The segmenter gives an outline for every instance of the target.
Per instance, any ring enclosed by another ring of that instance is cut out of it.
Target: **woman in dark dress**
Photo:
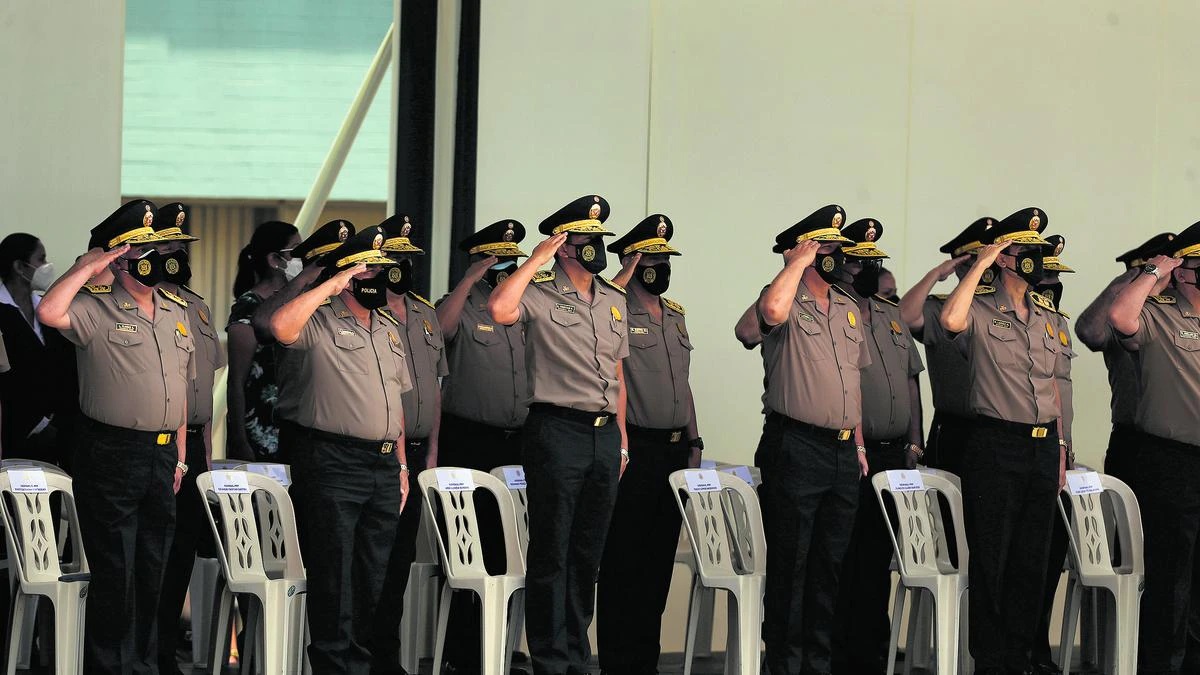
[[[276,350],[273,344],[260,344],[256,339],[250,321],[255,311],[263,301],[282,287],[300,271],[300,261],[292,259],[290,251],[301,241],[297,230],[292,224],[275,221],[260,224],[238,257],[238,270],[233,289],[236,300],[231,310],[227,328],[228,341],[227,422],[227,458],[255,461],[278,461],[278,428],[274,419],[274,410],[277,398],[275,356]]]

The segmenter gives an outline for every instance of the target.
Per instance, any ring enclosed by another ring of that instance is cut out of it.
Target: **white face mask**
[[[32,291],[46,292],[55,279],[53,263],[47,263],[35,268],[33,273],[29,279]]]
[[[299,275],[303,269],[303,261],[297,258],[292,258],[288,260],[284,269],[285,279],[289,282],[291,281]]]

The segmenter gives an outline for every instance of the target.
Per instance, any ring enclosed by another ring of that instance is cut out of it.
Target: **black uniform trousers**
[[[1061,578],[1069,544],[1067,528],[1056,506],[1052,518],[1050,541],[1047,558],[1047,567],[1043,586],[1042,609],[1034,636],[1034,642],[1032,650],[1032,662],[1036,664],[1053,665],[1057,655],[1050,646],[1051,638],[1050,633],[1054,601]],[[1066,503],[1068,515],[1070,511],[1067,494],[1060,494],[1059,499]],[[1059,639],[1060,635],[1054,635],[1055,640]]]
[[[81,426],[74,458],[74,491],[81,535],[91,572],[86,613],[86,630],[84,642],[84,672],[91,674],[157,673],[156,623],[164,570],[171,544],[175,518],[174,474],[178,454],[174,432],[150,432],[127,430],[87,419]]]
[[[483,424],[443,412],[440,429],[438,464],[449,467],[459,467],[488,472],[500,466],[519,465],[521,461],[521,431]],[[480,607],[477,595],[467,592],[457,592],[452,595],[444,652],[446,660],[465,672],[479,672],[481,641]],[[485,567],[491,575],[506,573],[506,558],[505,545],[498,507],[491,492],[477,489],[472,495],[479,526],[479,535]]]
[[[1188,672],[1183,669],[1196,560],[1195,551],[1200,522],[1200,447],[1139,432],[1135,462],[1128,482],[1136,495],[1141,509],[1144,538],[1145,584],[1141,602],[1141,618],[1138,672],[1144,674]]]
[[[885,441],[865,441],[870,475],[859,482],[858,508],[850,539],[841,570],[840,590],[835,610],[835,629],[833,639],[833,656],[834,672],[850,675],[868,675],[885,672],[888,642],[890,636],[889,599],[891,591],[891,577],[890,564],[894,556],[888,525],[878,504],[871,481],[872,477],[883,471],[907,468],[906,437]]]
[[[763,632],[768,667],[771,675],[830,672],[832,634],[839,575],[858,505],[860,470],[853,439],[839,440],[837,430],[815,428],[775,413],[769,413],[754,461],[762,469],[763,481],[759,489],[768,551]]]
[[[400,505],[399,463],[394,451],[381,453],[381,444],[335,436],[285,423],[280,429],[280,445],[287,448],[292,462],[292,485],[289,491],[296,510],[301,548],[307,575],[307,611],[311,641],[308,653],[314,675],[350,673],[364,675],[370,672],[371,655],[366,646],[371,634],[376,607],[387,561],[393,544]]]
[[[588,633],[595,601],[595,584],[616,499],[620,472],[620,435],[615,416],[581,411],[538,403],[532,405],[522,433],[523,459],[527,484],[530,536],[527,559],[526,610],[526,633],[535,675],[576,675],[588,672],[590,649]]]
[[[176,655],[180,619],[197,554],[207,557],[215,557],[215,547],[210,526],[205,515],[201,496],[196,487],[196,477],[208,470],[203,430],[203,425],[187,427],[186,446],[186,462],[189,470],[182,480],[180,490],[176,495],[176,527],[165,569],[158,614],[158,662],[160,675],[178,673]]]
[[[948,471],[957,475],[961,475],[961,460],[971,428],[971,419],[942,411],[935,411],[922,463],[928,467]]]
[[[656,673],[659,658],[662,615],[666,607],[682,520],[668,480],[671,473],[687,468],[690,453],[684,429],[648,429],[627,425],[630,460],[619,486],[617,499],[602,561],[597,589],[597,631],[600,667],[608,673],[634,675]]]
[[[409,489],[407,501],[399,517],[386,565],[386,572],[378,592],[378,608],[375,614],[369,647],[372,657],[371,672],[377,675],[402,672],[399,661],[400,649],[400,625],[403,617],[404,601],[411,566],[415,559],[417,547],[417,534],[420,524],[424,498],[416,479],[426,466],[427,439],[406,439],[406,464],[409,469]]]
[[[969,551],[970,650],[980,674],[1005,668],[1019,672],[1029,667],[1037,620],[1041,613],[1051,530],[1055,516],[1060,450],[1055,422],[1041,425],[1047,436],[1034,438],[1032,426],[981,417],[976,419],[962,458],[962,481],[967,535]]]

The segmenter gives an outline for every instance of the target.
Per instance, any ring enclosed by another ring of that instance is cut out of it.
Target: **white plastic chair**
[[[52,605],[54,617],[55,672],[64,675],[82,672],[85,610],[90,574],[80,532],[71,479],[59,470],[43,471],[47,492],[14,492],[9,471],[23,466],[10,465],[0,471],[0,503],[9,555],[10,573],[18,581],[13,587],[7,672],[15,674],[27,624],[26,614],[37,610],[37,596],[46,597]],[[61,495],[63,519],[68,523],[74,561],[63,564],[58,543],[58,529],[51,516],[50,498],[55,492]]]
[[[715,475],[720,487],[718,491],[690,492],[686,476],[692,469],[672,472],[668,478],[693,552],[697,575],[693,578],[690,608],[698,608],[705,588],[723,590],[730,594],[729,619],[725,672],[746,675],[759,675],[761,664],[761,630],[765,581],[766,545],[759,502],[754,488],[736,476],[718,471]],[[684,659],[684,674],[690,675],[699,615],[690,609]]]
[[[483,675],[504,675],[520,626],[510,619],[509,602],[514,596],[522,594],[525,586],[525,565],[520,544],[518,522],[513,501],[506,483],[482,471],[444,467],[419,473],[418,482],[425,496],[423,513],[434,534],[446,579],[440,603],[434,664],[434,675],[440,674],[451,596],[455,590],[474,592],[480,599],[482,637],[480,661]],[[475,489],[487,490],[494,496],[499,508],[506,550],[506,573],[499,575],[489,575],[485,566],[478,534],[478,523],[471,491],[446,490],[439,486],[438,475],[449,471],[469,473]]]
[[[494,468],[490,474],[505,483],[508,488],[513,501],[518,528],[517,528],[521,554],[522,559],[527,562],[527,554],[529,539],[529,523],[527,491],[525,487],[515,487],[507,481],[505,470],[519,470],[523,473],[524,469],[522,465],[507,465]],[[520,636],[525,624],[525,593],[519,593],[513,600],[510,619],[516,626],[512,649],[508,653],[504,672],[511,672],[513,653],[516,651]]]
[[[1106,606],[1104,632],[1097,641],[1106,651],[1104,662],[1113,665],[1115,675],[1132,675],[1136,672],[1139,634],[1139,611],[1145,573],[1142,524],[1139,505],[1133,492],[1125,483],[1114,477],[1097,473],[1103,493],[1069,494],[1071,513],[1067,513],[1060,500],[1059,509],[1068,529],[1070,566],[1060,648],[1060,661],[1064,675],[1069,675],[1074,636],[1081,609],[1083,591],[1093,589],[1107,591],[1101,595]],[[1114,524],[1119,534],[1116,541],[1120,548],[1120,566],[1112,566],[1112,548],[1114,544],[1105,515],[1105,500],[1109,500]],[[1082,474],[1088,472],[1075,470],[1067,474]]]
[[[963,596],[968,586],[968,553],[966,544],[961,490],[950,477],[939,473],[921,472],[924,489],[912,491],[893,491],[889,479],[890,471],[877,474],[870,480],[886,522],[896,558],[900,579],[893,606],[887,674],[894,675],[904,603],[910,594],[932,597],[937,674],[948,675],[959,672]],[[958,568],[951,564],[946,542],[946,526],[942,521],[939,493],[947,500],[955,533]],[[891,495],[896,511],[895,518],[886,506],[885,493]],[[910,619],[910,648],[915,634],[914,620]],[[914,619],[918,612],[911,611]]]
[[[235,475],[245,481],[246,492],[216,492],[213,473],[203,473],[196,479],[208,520],[216,539],[218,556],[229,593],[254,595],[260,608],[252,611],[252,623],[248,621],[247,645],[253,637],[256,655],[264,675],[280,675],[298,673],[303,667],[306,579],[298,542],[294,510],[286,489],[272,478],[250,472],[233,471],[220,473]],[[214,501],[220,510],[220,528],[212,511]],[[216,670],[220,668],[220,657],[209,664]]]
[[[400,628],[400,663],[407,672],[418,673],[421,658],[432,657],[435,647],[435,627],[438,614],[441,588],[440,567],[435,545],[424,518],[422,518],[416,537],[415,561],[410,565],[408,582],[403,600],[404,608]]]

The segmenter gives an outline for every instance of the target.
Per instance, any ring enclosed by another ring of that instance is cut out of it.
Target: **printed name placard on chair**
[[[916,470],[889,470],[886,471],[891,491],[896,492],[908,492],[921,491],[925,490],[924,481],[920,472]]]
[[[283,465],[277,464],[265,464],[255,463],[246,465],[246,469],[251,472],[269,477],[273,479],[285,487],[290,487],[290,481],[288,478],[286,469]]]
[[[48,493],[48,488],[44,471],[37,468],[32,468],[28,469],[11,469],[7,471],[12,487],[13,492],[20,493]]]
[[[246,472],[241,471],[211,471],[212,477],[213,489],[217,494],[249,494],[251,491],[248,484]]]
[[[1084,472],[1069,472],[1066,474],[1067,488],[1070,494],[1077,495],[1095,494],[1100,493],[1104,490],[1097,472],[1093,471],[1086,471]]]
[[[527,485],[523,467],[505,467],[503,470],[505,482],[509,489],[525,489]]]
[[[753,487],[755,484],[752,474],[751,474],[748,466],[742,465],[722,469],[723,472],[730,474],[742,479],[748,484]]]
[[[439,489],[445,491],[453,492],[472,491],[476,488],[470,470],[462,469],[435,469]]]
[[[694,493],[711,492],[721,491],[721,486],[720,481],[716,470],[706,469],[690,470],[685,472],[685,476],[688,492]]]

